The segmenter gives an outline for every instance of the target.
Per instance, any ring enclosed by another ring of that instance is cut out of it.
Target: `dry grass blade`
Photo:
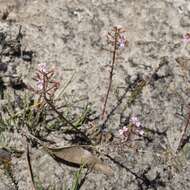
[[[26,141],[26,159],[28,167],[29,175],[31,180],[32,186],[32,190],[36,190],[35,185],[34,179],[33,175],[32,168],[30,161],[29,146],[27,140]]]
[[[68,162],[72,164],[82,165],[83,164],[98,171],[100,171],[105,174],[108,175],[113,175],[113,172],[111,168],[103,163],[100,159],[95,156],[89,151],[80,146],[70,146],[72,147],[56,148],[48,148],[51,154],[60,159],[64,161]]]

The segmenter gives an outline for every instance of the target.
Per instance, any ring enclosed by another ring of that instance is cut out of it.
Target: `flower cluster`
[[[187,34],[183,35],[183,37],[182,41],[185,43],[189,43],[190,41],[190,33],[185,33]]]
[[[38,65],[38,70],[43,73],[47,73],[48,71],[48,69],[46,63],[42,63]]]
[[[46,98],[50,99],[54,96],[55,92],[58,88],[59,86],[59,82],[58,82],[53,79],[52,79],[54,75],[54,71],[53,70],[49,70],[46,64],[44,63],[40,64],[39,63],[35,78],[34,79],[36,82],[36,88],[35,92],[41,95],[39,96],[42,97],[46,96]]]
[[[107,41],[109,45],[110,43],[113,47],[115,44],[116,41],[117,50],[119,48],[125,48],[127,46],[128,42],[124,34],[126,31],[120,26],[117,26],[113,27],[113,28],[111,32],[108,32],[107,37]]]
[[[144,131],[140,122],[138,118],[134,116],[133,115],[130,119],[130,122],[128,127],[123,127],[123,128],[119,130],[119,134],[123,137],[125,138],[127,137],[132,133],[138,134],[138,135],[142,136],[144,135]]]
[[[119,130],[119,134],[122,136],[126,137],[128,134],[128,128],[127,127],[123,127],[123,128]]]
[[[36,79],[37,83],[36,81],[37,90],[39,91],[43,90],[45,83],[45,81],[43,75],[46,75],[48,73],[48,69],[46,63],[42,63],[38,65],[38,71],[36,76],[37,80]]]
[[[131,123],[137,127],[138,129],[141,125],[141,124],[137,117],[134,117],[134,116],[130,118],[130,123]]]

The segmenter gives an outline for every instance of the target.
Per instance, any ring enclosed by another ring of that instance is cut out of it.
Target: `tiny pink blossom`
[[[119,40],[119,46],[120,48],[124,48],[126,43],[126,41],[125,36],[122,35]]]
[[[188,34],[183,35],[183,37],[182,41],[185,43],[189,43],[190,41],[190,33],[186,33]]]
[[[45,73],[49,72],[47,71],[47,67],[46,63],[42,63],[38,65],[39,72],[40,71]]]
[[[114,26],[118,29],[122,29],[123,27],[120,25],[119,25]]]
[[[130,122],[136,126],[136,127],[140,127],[141,125],[141,124],[137,117],[133,116],[130,118]]]
[[[138,130],[138,132],[142,137],[144,135],[144,131],[142,130]]]
[[[128,128],[126,127],[122,127],[124,128],[119,130],[119,134],[122,136],[127,136]]]
[[[120,136],[121,135],[123,135],[123,130],[121,128],[119,131]]]
[[[37,88],[38,90],[42,90],[43,88],[43,80],[38,80],[37,83]]]

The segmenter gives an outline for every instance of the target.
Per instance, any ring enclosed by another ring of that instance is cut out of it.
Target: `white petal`
[[[144,131],[143,130],[139,130],[138,132],[142,137],[144,135]]]

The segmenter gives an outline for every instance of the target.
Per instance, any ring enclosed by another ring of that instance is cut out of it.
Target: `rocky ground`
[[[102,158],[106,164],[110,166],[114,172],[113,176],[108,176],[96,170],[88,174],[81,185],[80,190],[142,190],[176,190],[181,189],[186,190],[190,189],[189,174],[190,176],[189,155],[190,144],[188,140],[176,155],[176,150],[179,144],[181,133],[187,121],[190,88],[189,87],[190,45],[182,42],[183,35],[190,31],[190,0],[63,0],[0,0],[0,45],[1,49],[0,76],[0,94],[1,116],[3,107],[8,102],[29,92],[24,88],[25,84],[34,85],[33,77],[38,63],[46,63],[50,68],[54,68],[56,75],[56,79],[60,81],[60,86],[64,87],[70,82],[61,98],[63,103],[68,102],[73,106],[66,108],[68,113],[72,112],[73,117],[83,111],[86,105],[90,106],[94,119],[100,114],[108,85],[110,69],[107,65],[111,63],[111,54],[102,48],[107,47],[105,34],[111,30],[113,26],[119,25],[125,28],[128,42],[128,46],[120,51],[114,71],[112,87],[108,101],[107,112],[110,116],[106,122],[106,130],[114,133],[113,142],[102,143],[98,145],[103,152]],[[70,188],[75,172],[79,169],[57,162],[39,146],[31,145],[30,150],[32,169],[38,189],[51,189],[60,190]],[[18,157],[13,155],[11,159],[12,167],[11,175],[8,175],[0,166],[0,190],[7,190],[11,189],[28,190],[32,189],[31,180],[29,176],[25,153]],[[130,144],[120,142],[119,129],[128,124],[129,118],[133,115],[138,117],[144,129],[144,135],[134,139]],[[0,145],[7,148],[13,147],[21,151],[25,150],[22,136],[17,130],[2,130]],[[63,129],[59,129],[47,134],[46,138],[55,141],[58,147],[68,144],[64,139]],[[138,85],[143,81],[148,81],[139,90]],[[89,123],[85,123],[84,127],[88,127]]]

